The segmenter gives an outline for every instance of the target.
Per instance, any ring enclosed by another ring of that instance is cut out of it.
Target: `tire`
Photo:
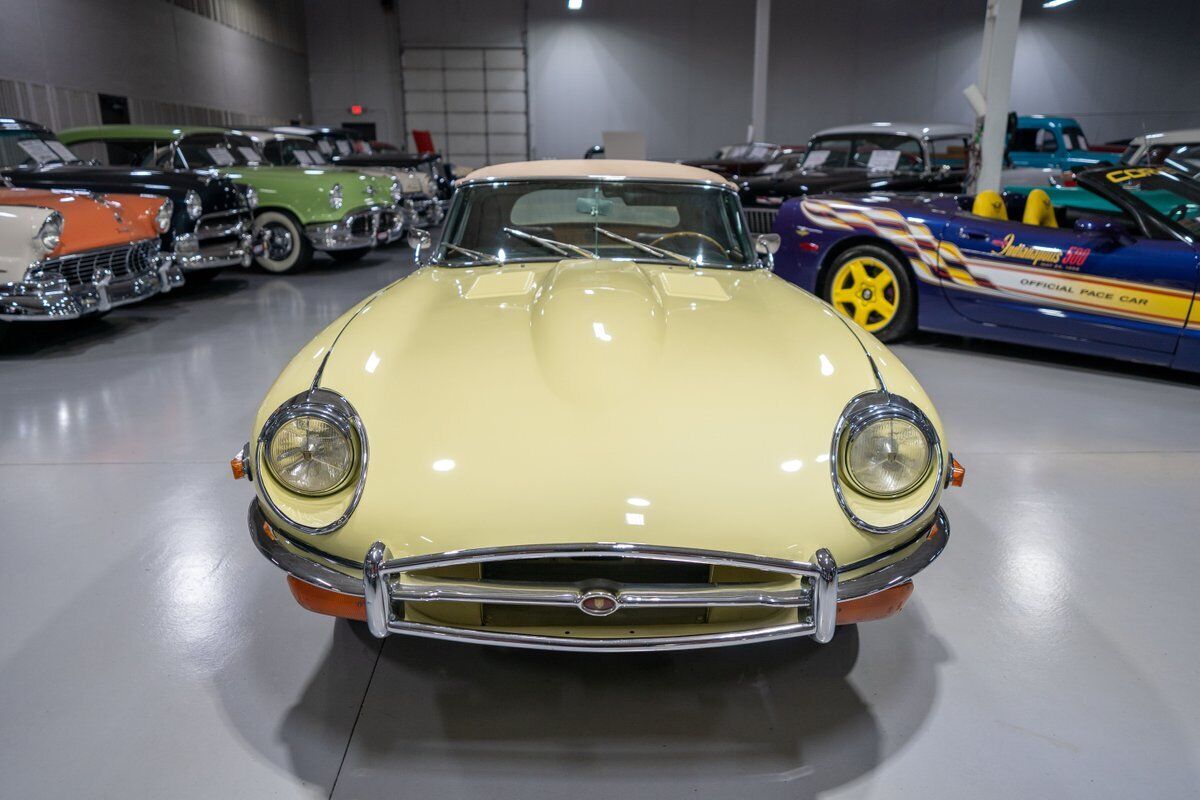
[[[837,311],[852,320],[884,342],[896,341],[912,333],[916,326],[916,286],[910,271],[892,252],[881,247],[870,245],[859,245],[851,248],[838,256],[827,271],[821,290],[821,297],[831,304]]]
[[[360,260],[373,249],[369,247],[361,247],[352,249],[327,251],[327,254],[336,262],[340,264],[348,263]]]
[[[268,210],[258,213],[255,218],[255,227],[269,232],[263,255],[256,256],[256,263],[262,269],[268,272],[280,274],[303,270],[311,263],[314,252],[299,223],[291,214],[281,211]]]

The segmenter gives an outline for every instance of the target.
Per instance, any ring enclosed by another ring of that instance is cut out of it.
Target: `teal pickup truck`
[[[1018,117],[1016,128],[1009,141],[1008,159],[1012,167],[1070,170],[1115,163],[1120,154],[1091,150],[1079,123],[1074,118],[1037,115]]]
[[[97,157],[106,163],[217,174],[251,188],[255,199],[254,224],[265,233],[263,253],[257,257],[257,264],[267,271],[281,273],[302,269],[310,263],[315,251],[325,252],[340,263],[359,258],[381,242],[385,242],[403,222],[395,204],[404,194],[395,179],[354,171],[270,165],[249,136],[217,128],[156,125],[106,125],[60,131],[60,141],[78,147],[85,157]]]

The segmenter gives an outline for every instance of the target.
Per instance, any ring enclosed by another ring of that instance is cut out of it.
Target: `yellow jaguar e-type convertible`
[[[711,172],[674,164],[619,161],[546,161],[485,167],[460,181],[439,246],[426,255],[429,234],[413,232],[420,269],[360,302],[318,335],[283,371],[259,409],[250,440],[232,463],[234,474],[256,483],[248,526],[259,551],[286,572],[293,595],[307,610],[365,621],[373,635],[404,634],[506,646],[587,651],[631,651],[731,645],[803,635],[827,643],[837,627],[897,613],[912,592],[912,578],[941,554],[949,533],[940,493],[962,477],[929,398],[891,351],[822,302],[771,274],[775,235],[748,236],[735,185]]]

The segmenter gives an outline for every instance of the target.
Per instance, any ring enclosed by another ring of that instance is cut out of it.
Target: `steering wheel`
[[[677,238],[686,237],[697,238],[714,246],[719,252],[728,257],[729,253],[719,242],[709,235],[695,231],[685,230],[668,233],[658,237],[651,242],[649,246],[656,246],[661,242]]]
[[[1197,208],[1197,204],[1189,202],[1184,202],[1175,206],[1168,211],[1166,215],[1171,221],[1179,222],[1183,221],[1189,209],[1193,208]]]

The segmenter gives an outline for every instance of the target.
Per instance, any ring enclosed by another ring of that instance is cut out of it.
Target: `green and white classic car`
[[[85,158],[95,158],[104,163],[219,174],[251,188],[255,197],[254,224],[265,232],[265,248],[256,263],[270,272],[289,272],[308,266],[315,250],[325,252],[339,262],[355,260],[381,242],[385,242],[404,225],[396,206],[404,194],[397,180],[338,168],[274,166],[265,159],[252,139],[238,132],[216,128],[157,125],[104,125],[60,131],[60,140],[77,148]]]

